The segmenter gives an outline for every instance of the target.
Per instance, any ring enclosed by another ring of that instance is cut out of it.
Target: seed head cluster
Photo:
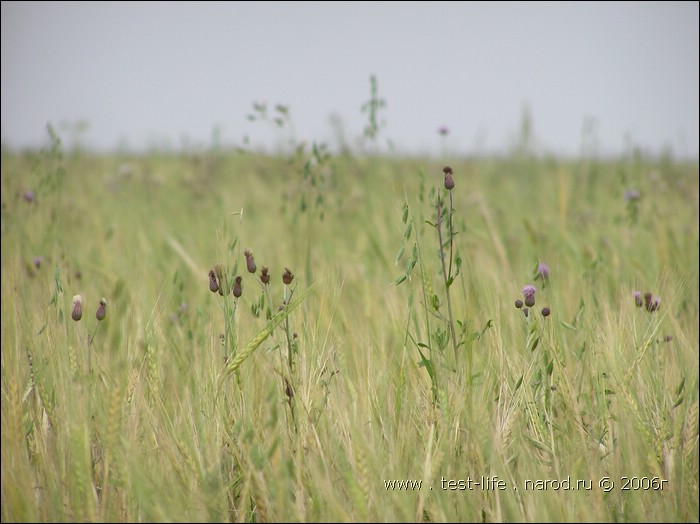
[[[537,290],[535,286],[531,284],[523,286],[522,291],[524,301],[520,299],[516,299],[514,303],[515,307],[522,310],[525,317],[529,317],[530,309],[536,304],[535,295]],[[541,311],[542,316],[546,318],[552,313],[549,307],[545,306]]]
[[[635,291],[632,293],[635,303],[635,305],[640,308],[643,306],[647,312],[652,313],[658,310],[660,306],[661,300],[659,296],[653,296],[651,292],[646,292],[642,295],[641,291]]]
[[[208,272],[209,290],[214,293],[218,292],[222,296],[228,293],[229,288],[231,293],[235,298],[241,298],[243,291],[243,277],[239,275],[234,277],[232,286],[226,284],[226,272],[222,264],[217,264]],[[246,268],[249,273],[254,274],[257,272],[257,266],[255,262],[253,252],[249,249],[245,249],[244,254],[246,261]],[[260,273],[260,281],[265,286],[269,285],[271,278],[268,266],[262,266]],[[289,268],[286,268],[282,276],[282,280],[285,285],[290,285],[294,279],[294,275]]]

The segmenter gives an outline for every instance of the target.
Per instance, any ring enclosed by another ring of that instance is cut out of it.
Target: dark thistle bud
[[[209,273],[209,287],[211,292],[217,292],[219,289],[219,285],[217,282],[216,276],[214,270],[210,270]]]
[[[536,288],[532,285],[526,285],[522,290],[525,300],[525,305],[529,307],[534,306],[535,302],[535,296]]]
[[[106,307],[107,303],[105,298],[100,299],[100,303],[96,313],[96,317],[98,321],[103,321],[106,315]]]
[[[262,283],[266,285],[269,284],[270,281],[269,268],[265,266],[264,265],[261,269],[261,273],[260,278]]]
[[[638,307],[640,307],[643,305],[642,296],[640,291],[635,291],[634,290],[633,295],[635,301],[635,305]]]
[[[543,307],[541,313],[543,317],[547,317],[549,316],[551,312],[549,307]]]
[[[285,272],[284,272],[282,277],[284,285],[288,285],[292,283],[294,276],[292,272],[287,268],[285,268]]]
[[[248,249],[247,248],[244,252],[244,253],[246,260],[246,265],[248,272],[255,274],[257,268],[255,263],[254,260],[252,252]]]
[[[242,277],[238,275],[235,279],[233,288],[233,292],[234,297],[239,298],[242,294]]]
[[[448,190],[452,190],[454,187],[453,173],[452,169],[448,166],[447,166],[443,168],[443,171],[445,176],[444,181],[445,188]]]
[[[216,264],[214,267],[214,271],[216,279],[216,282],[218,286],[218,291],[221,297],[224,295],[224,275],[223,268],[221,264]]]
[[[660,298],[658,297],[654,297],[647,309],[648,309],[649,312],[653,312],[658,310],[660,306]]]
[[[647,311],[651,311],[652,301],[652,295],[649,291],[644,294],[644,305],[647,310]]]
[[[521,309],[523,306],[523,301],[519,299],[518,298],[515,302],[515,307],[519,309]]]
[[[526,318],[527,316],[528,318],[529,312],[529,308],[526,307],[522,309],[522,311]]]
[[[73,306],[71,316],[72,319],[77,322],[82,318],[82,312],[83,300],[81,295],[75,295],[72,300],[73,302]]]

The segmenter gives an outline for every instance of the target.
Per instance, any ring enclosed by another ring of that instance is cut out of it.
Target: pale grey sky
[[[699,2],[606,3],[378,2],[134,2],[2,2],[2,43],[1,128],[3,144],[16,148],[46,144],[46,122],[64,131],[83,120],[89,125],[80,136],[81,144],[103,150],[124,146],[134,149],[211,144],[213,128],[218,127],[223,145],[241,145],[245,137],[272,150],[281,139],[268,126],[246,120],[254,102],[289,105],[297,140],[337,143],[330,116],[339,116],[351,146],[367,120],[359,109],[369,97],[369,75],[376,74],[380,96],[386,100],[381,145],[390,139],[399,153],[469,153],[507,150],[515,141],[525,106],[530,110],[538,152],[577,155],[593,141],[600,154],[621,154],[636,145],[653,154],[670,149],[677,157],[699,157]],[[437,131],[443,125],[451,131],[443,142]],[[583,137],[586,124],[594,131]]]

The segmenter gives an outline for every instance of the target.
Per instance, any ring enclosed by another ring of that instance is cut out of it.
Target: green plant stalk
[[[288,402],[294,426],[295,432],[299,432],[296,421],[294,398],[293,361],[293,353],[292,338],[290,334],[289,318],[287,316],[284,320],[285,326],[285,330],[288,352],[289,381],[285,385],[285,394],[288,387],[291,391],[291,395],[288,395]],[[286,305],[293,295],[293,291],[288,294],[288,285],[284,284],[284,304]]]
[[[223,285],[225,286],[223,300],[221,304],[222,311],[224,318],[224,323],[223,362],[225,363],[229,361],[231,357],[235,356],[238,348],[236,332],[236,315],[238,300],[234,296],[232,304],[229,303],[229,294],[232,290],[233,286],[229,281],[228,276],[225,276]],[[240,374],[236,372],[236,378],[239,388],[242,384]]]
[[[550,447],[555,470],[557,475],[561,475],[560,468],[560,463],[557,451],[557,445],[554,433],[555,428],[553,402],[553,393],[552,386],[554,383],[553,377],[554,365],[554,360],[558,358],[557,353],[550,336],[546,333],[545,328],[546,321],[540,325],[540,339],[539,350],[541,354],[541,367],[543,386],[543,405],[546,423],[550,439]],[[551,354],[547,349],[551,349]]]
[[[235,318],[237,307],[237,299],[234,297],[232,306],[229,306],[227,298],[232,292],[234,284],[234,278],[238,271],[238,261],[241,256],[241,246],[238,242],[238,237],[236,236],[228,248],[227,259],[231,259],[233,250],[237,251],[234,261],[232,271],[223,270],[223,278],[224,282],[223,297],[224,299],[222,308],[224,315],[225,324],[224,357],[224,362],[227,362],[230,357],[236,354],[238,349],[236,331],[236,322]],[[241,210],[240,218],[241,224],[243,219],[242,211]],[[240,385],[240,378],[238,375],[237,379]]]
[[[285,325],[285,332],[287,344],[288,354],[288,365],[289,369],[290,377],[291,378],[293,371],[293,350],[291,340],[289,322],[288,316],[284,319]],[[288,296],[288,286],[286,283],[284,286],[284,303],[285,307],[289,299],[291,299],[291,295]]]
[[[420,245],[418,230],[416,228],[415,239],[415,244],[417,250],[421,281],[421,289],[423,296],[423,305],[424,309],[427,339],[429,343],[430,353],[429,358],[433,373],[430,374],[431,378],[433,394],[433,403],[437,402],[438,381],[436,367],[434,364],[432,345],[430,342],[431,338],[430,313],[428,309],[428,298],[424,279],[425,271],[423,260],[422,251]],[[413,221],[413,217],[411,217],[411,221]],[[413,227],[415,228],[415,223]]]
[[[442,265],[448,309],[450,331],[455,357],[455,364],[458,364],[458,348],[456,338],[456,334],[454,326],[455,323],[452,311],[450,291],[450,283],[453,249],[452,220],[451,222],[452,208],[452,196],[450,192],[450,212],[449,216],[450,252],[449,268],[450,273],[448,273],[445,262],[445,256],[442,237],[442,213],[440,196],[440,192],[438,188],[437,197],[437,228],[439,243],[440,260]],[[468,370],[468,376],[470,381],[471,370]]]
[[[98,329],[101,322],[98,321],[98,322],[93,333],[92,337],[88,336],[88,372],[91,373],[91,353],[92,355],[91,347],[92,343],[94,340]]]
[[[286,327],[286,334],[288,346],[288,364],[290,371],[290,379],[291,381],[292,365],[293,362],[291,357],[292,353],[289,334],[289,327],[288,318],[285,319]],[[261,282],[266,299],[268,304],[268,308],[271,313],[273,310],[273,303],[269,291],[269,286]],[[297,428],[294,405],[289,398],[289,404],[293,423],[296,432]],[[284,358],[281,351],[277,354],[279,354],[281,366],[280,367],[280,374],[282,369],[284,366]],[[292,294],[291,293],[288,299],[287,294],[287,285],[284,286],[284,299],[285,303],[290,299]],[[283,382],[282,384],[285,389],[289,383],[284,376],[282,376]],[[274,347],[279,347],[279,343]]]
[[[229,306],[226,297],[228,294],[227,292],[223,298],[222,309],[225,327],[224,334],[223,354],[224,362],[229,358],[229,355],[235,355],[236,347],[231,348],[232,340],[235,345],[236,336],[235,338],[235,317],[237,306],[237,300],[233,300],[233,305]],[[227,281],[226,286],[226,290],[230,289]]]
[[[270,294],[269,289],[269,285],[261,282],[263,289],[267,302],[267,306],[271,316],[273,309],[273,303]],[[266,313],[266,319],[268,319],[269,320],[267,316],[267,311]]]
[[[454,243],[454,232],[452,223],[453,207],[453,198],[452,191],[448,191],[450,199],[450,206],[448,218],[448,227],[450,238],[450,255],[449,260],[448,275],[451,276],[452,274],[452,270]]]

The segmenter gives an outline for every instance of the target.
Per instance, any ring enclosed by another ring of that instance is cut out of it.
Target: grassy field
[[[612,161],[537,159],[526,157],[427,160],[328,155],[305,148],[283,158],[215,150],[200,154],[121,157],[64,153],[57,139],[50,148],[35,154],[2,153],[2,521],[550,521],[698,521],[698,165],[632,156]],[[536,287],[534,306],[515,307],[527,284]],[[446,190],[443,166],[452,167],[454,188]],[[82,317],[74,321],[76,295],[81,295]],[[249,272],[245,249],[254,256],[255,273]],[[96,316],[102,298],[107,302],[103,321]],[[269,283],[262,284],[262,266],[269,268]],[[231,292],[239,275],[240,297]]]

